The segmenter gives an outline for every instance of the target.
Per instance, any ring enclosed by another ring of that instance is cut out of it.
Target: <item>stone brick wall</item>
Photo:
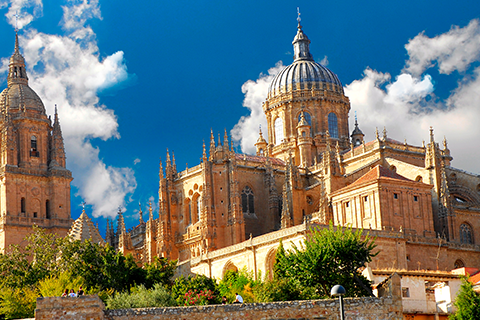
[[[51,297],[41,298],[37,298],[37,303],[35,313],[35,319],[40,320],[107,320],[104,314],[105,305],[97,295],[91,295],[74,298]]]
[[[37,299],[36,320],[48,320],[52,319],[61,320],[150,320],[184,319],[195,320],[212,319],[277,320],[298,319],[309,320],[318,319],[335,320],[339,319],[339,303],[338,299],[281,302],[201,306],[189,307],[155,308],[130,309],[122,310],[104,310],[104,306],[98,296],[86,296],[78,298],[63,298],[57,297]],[[347,320],[374,320],[378,319],[387,320],[403,320],[400,280],[400,276],[394,274],[378,286],[379,290],[384,296],[379,297],[355,298],[348,298],[344,299],[345,316]]]

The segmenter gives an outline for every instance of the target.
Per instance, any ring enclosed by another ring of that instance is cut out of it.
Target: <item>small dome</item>
[[[25,108],[26,110],[35,111],[42,114],[46,113],[44,105],[42,101],[38,95],[27,85],[19,83],[15,83],[10,85],[1,92],[0,97],[0,107],[2,110],[19,111]]]
[[[297,33],[292,43],[294,47],[294,63],[286,67],[278,74],[275,77],[270,85],[268,92],[268,99],[278,94],[296,90],[309,89],[325,90],[332,91],[343,94],[343,86],[336,74],[324,66],[314,61],[309,49],[310,40],[304,33],[299,23]]]

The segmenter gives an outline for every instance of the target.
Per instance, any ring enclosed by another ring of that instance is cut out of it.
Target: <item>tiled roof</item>
[[[98,230],[95,226],[92,221],[84,211],[83,211],[79,218],[75,220],[68,234],[72,240],[77,240],[84,241],[88,239],[95,243],[104,244],[104,241],[100,234]]]
[[[365,174],[355,181],[349,185],[334,192],[337,193],[343,191],[343,190],[358,186],[367,183],[376,181],[380,179],[383,180],[396,180],[414,182],[414,181],[400,175],[380,165],[377,165]]]
[[[266,157],[261,156],[257,156],[242,154],[235,154],[236,159],[239,160],[244,160],[252,162],[256,162],[265,163],[267,159]],[[269,159],[273,165],[285,165],[285,163],[283,160],[276,158],[274,158],[270,157]]]

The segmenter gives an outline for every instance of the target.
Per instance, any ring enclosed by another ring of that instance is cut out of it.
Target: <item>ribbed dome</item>
[[[310,41],[304,33],[299,23],[297,33],[292,43],[294,47],[294,63],[286,67],[275,77],[270,85],[268,92],[268,99],[278,94],[296,90],[309,89],[327,90],[337,92],[343,94],[343,86],[336,74],[324,66],[314,61],[313,57],[310,53],[309,48]]]
[[[7,109],[11,111],[21,110],[25,108],[27,110],[34,110],[43,114],[46,113],[44,105],[42,101],[36,93],[27,85],[15,83],[4,89],[0,95],[0,107],[3,111]]]
[[[25,61],[19,50],[18,34],[15,35],[15,47],[14,52],[10,58],[9,71],[7,79],[8,87],[1,92],[0,97],[0,109],[6,111],[33,111],[33,114],[40,114],[45,115],[46,113],[43,103],[39,97],[28,85],[28,78],[25,66]]]

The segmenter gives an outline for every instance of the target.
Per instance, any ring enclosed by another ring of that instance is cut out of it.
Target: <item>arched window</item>
[[[310,126],[312,126],[311,117],[311,115],[307,112],[303,112],[304,114],[305,119]],[[298,122],[300,122],[301,116],[301,112],[298,116]]]
[[[357,146],[361,145],[361,140],[360,139],[356,139],[355,142],[355,146]]]
[[[26,211],[26,204],[25,199],[23,196],[21,199],[21,213],[25,213]]]
[[[188,226],[190,225],[192,220],[191,211],[191,203],[190,199],[186,199],[186,200],[184,208],[185,212],[184,217],[184,226]]]
[[[201,205],[201,198],[199,195],[196,200],[196,209],[197,217],[197,221],[200,221]]]
[[[473,244],[473,233],[472,229],[470,225],[466,223],[464,223],[460,225],[460,242],[463,244]]]
[[[275,132],[275,144],[277,145],[281,143],[284,138],[283,127],[283,122],[281,118],[280,117],[276,119],[274,124]]]
[[[328,128],[330,136],[330,137],[334,138],[338,138],[338,130],[337,117],[335,113],[332,112],[328,114]]]
[[[247,186],[243,189],[242,194],[242,210],[244,214],[253,214],[254,212],[254,196],[253,192],[249,186]]]
[[[459,259],[457,259],[454,264],[454,267],[455,269],[464,267],[465,265],[463,261]]]
[[[31,136],[31,146],[30,155],[34,157],[39,157],[39,153],[37,149],[37,139],[35,135]]]
[[[49,200],[46,200],[46,219],[50,219],[50,204]]]

